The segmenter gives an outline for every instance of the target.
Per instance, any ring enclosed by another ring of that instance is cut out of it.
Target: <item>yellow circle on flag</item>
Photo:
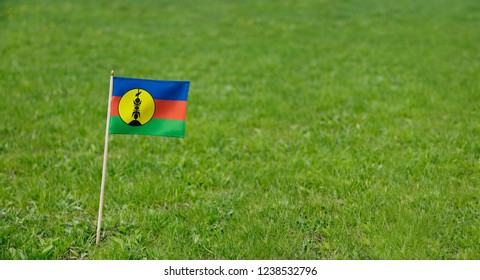
[[[118,105],[118,112],[121,119],[127,124],[133,126],[140,126],[145,124],[152,118],[155,111],[155,103],[153,97],[146,91],[142,89],[131,89],[124,94],[121,98]]]

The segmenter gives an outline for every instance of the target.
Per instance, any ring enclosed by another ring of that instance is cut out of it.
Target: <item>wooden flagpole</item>
[[[98,216],[97,228],[96,239],[96,244],[98,245],[100,240],[101,226],[102,213],[104,196],[104,192],[107,166],[108,146],[110,119],[111,101],[112,97],[113,83],[114,71],[112,70],[111,72],[109,92],[108,105],[106,125],[105,141],[104,148],[104,155],[103,162],[102,177],[100,195],[99,209]]]

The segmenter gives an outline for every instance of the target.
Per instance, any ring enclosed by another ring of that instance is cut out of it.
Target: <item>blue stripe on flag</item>
[[[137,89],[137,88],[145,90],[151,94],[154,99],[163,100],[170,100],[187,101],[189,87],[190,81],[172,81],[154,80],[140,79],[121,77],[113,76],[113,85],[112,96],[123,96],[127,92],[132,89]]]

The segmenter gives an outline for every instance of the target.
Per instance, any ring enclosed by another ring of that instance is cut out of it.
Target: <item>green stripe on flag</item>
[[[138,134],[158,136],[164,136],[171,137],[184,138],[185,125],[185,121],[181,120],[174,120],[153,118],[145,124],[141,126],[131,126],[122,121],[121,117],[115,116],[111,116],[110,119],[109,134]]]

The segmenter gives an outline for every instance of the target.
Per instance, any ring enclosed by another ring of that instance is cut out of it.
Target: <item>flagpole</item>
[[[102,214],[104,195],[105,182],[106,176],[108,149],[109,128],[110,124],[110,118],[111,102],[112,96],[113,84],[114,70],[111,71],[110,82],[109,92],[108,105],[106,125],[105,141],[104,148],[104,155],[103,162],[102,177],[100,195],[99,209],[98,216],[97,228],[96,239],[96,244],[98,245],[100,240],[101,224]]]

